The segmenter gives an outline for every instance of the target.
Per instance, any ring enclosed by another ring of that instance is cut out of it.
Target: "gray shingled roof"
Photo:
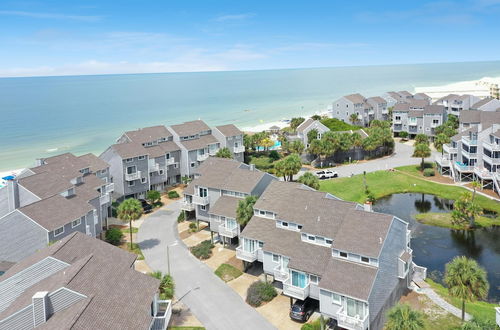
[[[394,105],[393,110],[395,112],[407,112],[411,109],[408,108],[411,106],[407,103],[398,103]]]
[[[216,126],[216,129],[222,133],[225,137],[238,136],[243,134],[235,125],[231,124],[227,124],[227,125]]]
[[[207,134],[209,135],[203,135],[196,139],[182,141],[178,142],[183,145],[187,150],[196,150],[206,148],[209,144],[213,144],[218,143],[218,140],[211,134]]]
[[[412,94],[405,90],[401,91],[399,91],[398,94],[403,97],[405,98],[409,96],[410,96],[411,98]]]
[[[308,118],[299,125],[296,129],[296,131],[300,133],[302,132],[314,122],[315,121],[311,118]]]
[[[356,94],[352,94],[344,96],[344,98],[345,98],[352,102],[356,104],[359,103],[364,103],[365,101],[365,97],[358,93],[354,93]]]
[[[490,98],[492,97],[487,97],[475,103],[471,106],[471,109],[477,109],[482,106],[487,104],[496,99]]]
[[[500,112],[487,111],[473,110],[469,110],[465,111],[461,111],[459,115],[459,119],[460,123],[482,123],[482,129],[486,129],[494,124],[500,123]]]
[[[209,213],[212,214],[226,217],[236,219],[236,210],[239,202],[243,200],[242,198],[233,197],[229,196],[220,196],[216,203],[210,207]]]
[[[162,138],[167,138],[173,135],[167,130],[165,126],[161,125],[157,125],[159,126],[154,126],[142,128],[136,130],[130,131],[125,132],[125,135],[133,142],[140,143],[140,144],[148,142],[156,141]]]
[[[103,170],[110,167],[110,165],[105,161],[101,159],[95,155],[91,153],[90,153],[79,156],[78,158],[87,163],[90,169],[90,171],[95,172],[101,170]]]
[[[148,329],[152,319],[151,312],[151,303],[159,285],[159,281],[147,275],[142,274],[134,270],[132,266],[136,256],[102,241],[87,236],[81,233],[75,233],[21,261],[8,270],[0,279],[4,281],[18,274],[25,269],[49,256],[70,264],[70,266],[36,283],[28,288],[0,315],[1,319],[30,304],[33,293],[37,291],[52,291],[57,288],[64,287],[87,296],[71,306],[52,315],[40,329]]]
[[[421,117],[419,118],[423,117],[423,113],[425,113],[421,110],[409,110],[408,113],[408,117]]]
[[[353,262],[341,260],[336,258],[330,258],[326,266],[325,271],[320,281],[319,286],[324,289],[365,301],[368,301],[370,293],[377,275],[377,268],[371,266],[358,264]]]
[[[174,130],[180,137],[184,136],[188,136],[197,134],[203,131],[207,131],[210,130],[209,126],[204,122],[201,120],[195,120],[193,121],[189,121],[182,124],[179,124],[170,126],[172,130]]]
[[[444,106],[440,105],[426,105],[424,109],[424,114],[434,114],[441,115],[445,113],[445,109]]]
[[[429,105],[430,104],[428,100],[424,99],[412,99],[409,103],[410,107],[415,108],[424,108],[424,107]]]
[[[132,142],[133,143],[124,143],[114,144],[109,148],[112,148],[122,159],[137,157],[139,156],[148,155],[149,152],[140,143],[136,143]]]
[[[40,198],[46,198],[63,192],[73,187],[74,186],[69,180],[62,177],[56,173],[48,172],[42,172],[33,175],[22,178],[18,180],[19,184],[25,188],[33,193]]]
[[[377,104],[387,103],[387,101],[381,97],[377,96],[373,97],[371,97],[366,100],[369,102],[371,102]]]

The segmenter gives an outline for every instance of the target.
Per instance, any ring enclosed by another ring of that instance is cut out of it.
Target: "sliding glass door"
[[[347,298],[347,315],[353,317],[359,316],[361,319],[364,318],[363,303],[359,301],[349,298]]]
[[[307,284],[307,277],[305,273],[299,272],[292,270],[292,285],[296,287],[303,288],[305,288]]]

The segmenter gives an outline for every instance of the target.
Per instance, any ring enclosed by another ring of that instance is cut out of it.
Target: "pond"
[[[422,224],[416,221],[414,216],[419,213],[436,212],[448,212],[452,207],[453,201],[443,199],[433,195],[413,193],[396,194],[376,200],[373,207],[374,211],[392,214],[408,222],[412,233],[411,246],[413,250],[413,261],[417,264],[428,268],[428,274],[443,276],[445,265],[456,256],[464,255],[475,260],[487,270],[490,287],[488,300],[496,302],[500,301],[500,227],[483,228],[472,231],[454,230]]]

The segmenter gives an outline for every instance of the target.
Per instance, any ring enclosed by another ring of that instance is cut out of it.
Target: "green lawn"
[[[366,173],[366,181],[369,191],[373,194],[376,199],[397,193],[406,193],[410,192],[432,194],[436,195],[443,198],[454,200],[467,190],[461,187],[445,185],[413,177],[400,172],[380,171]],[[364,191],[363,179],[363,175],[356,175],[353,177],[346,177],[322,181],[320,185],[320,190],[331,193],[345,200],[361,203],[365,202],[367,197]],[[476,195],[476,202],[484,209],[492,211],[500,214],[500,203],[490,199],[481,195]]]
[[[410,174],[420,177],[423,177],[422,171],[420,169],[420,164],[418,165],[411,165],[399,167],[396,168],[397,170]],[[430,163],[426,162],[424,166],[426,168],[433,168],[435,167],[433,163]]]
[[[233,266],[228,264],[222,264],[215,270],[215,274],[224,281],[228,282],[242,275],[242,271],[241,271]]]
[[[124,228],[126,229],[122,229],[122,233],[124,233],[129,234],[130,232],[130,228]],[[135,227],[132,227],[132,233],[138,233],[138,231],[139,229]]]
[[[422,213],[415,216],[416,220],[424,224],[460,230],[467,229],[467,224],[463,225],[453,225],[451,222],[451,213]],[[475,220],[476,227],[481,227],[500,226],[500,216],[495,219],[481,216]]]
[[[130,243],[127,243],[127,247],[129,252],[134,253],[138,255],[137,260],[144,260],[144,257],[140,248],[138,244],[136,243],[132,243],[132,247]]]
[[[481,301],[474,302],[466,302],[466,312],[470,314],[474,317],[481,320],[487,319],[495,321],[495,310],[494,308],[500,305],[492,304],[487,302]],[[426,282],[444,299],[456,307],[461,309],[462,304],[461,300],[450,296],[447,289],[440,284],[435,282],[430,279],[426,279]]]

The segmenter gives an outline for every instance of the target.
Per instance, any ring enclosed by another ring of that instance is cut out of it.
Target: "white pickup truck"
[[[320,179],[320,180],[325,179],[329,179],[338,177],[338,173],[336,171],[326,170],[322,170],[314,172],[314,175]]]

